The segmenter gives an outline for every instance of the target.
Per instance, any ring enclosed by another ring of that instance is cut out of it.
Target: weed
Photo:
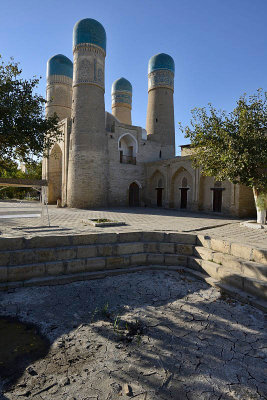
[[[110,318],[111,314],[108,310],[109,305],[108,302],[103,306],[103,307],[101,311],[102,315],[105,317]]]
[[[92,313],[90,322],[92,323],[94,320],[96,315],[99,311],[97,307],[96,307],[94,311]]]

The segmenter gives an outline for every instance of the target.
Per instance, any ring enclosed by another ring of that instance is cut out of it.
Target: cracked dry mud
[[[266,399],[267,394],[266,375],[266,339],[264,329],[264,313],[251,307],[221,296],[218,290],[185,274],[158,271],[124,275],[92,281],[74,283],[60,286],[25,288],[16,289],[13,293],[0,293],[2,315],[16,316],[22,321],[36,324],[49,340],[50,346],[46,355],[28,364],[21,373],[14,385],[6,387],[0,399],[69,400],[120,400],[132,398],[139,400],[172,399],[191,400]],[[129,331],[129,322],[138,329]]]

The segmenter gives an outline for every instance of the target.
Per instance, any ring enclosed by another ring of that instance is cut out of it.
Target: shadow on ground
[[[171,399],[201,400],[264,399],[266,387],[264,379],[264,315],[251,307],[221,296],[217,290],[185,274],[158,271],[138,273],[60,286],[18,289],[12,293],[1,293],[2,315],[16,315],[23,321],[36,324],[52,344],[45,355],[30,362],[34,375],[24,370],[13,384],[7,382],[4,399],[29,398],[52,399],[72,399],[83,400],[88,399],[111,400],[123,397],[123,384],[129,384],[136,399],[140,400]]]

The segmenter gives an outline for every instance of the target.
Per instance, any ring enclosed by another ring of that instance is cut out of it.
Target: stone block
[[[196,242],[197,236],[192,234],[176,233],[170,233],[166,234],[166,241],[170,242],[188,244],[192,244],[192,245],[196,244]]]
[[[187,259],[187,266],[192,269],[199,271],[203,270],[202,269],[201,265],[203,260],[201,259],[200,259],[193,257],[188,256]]]
[[[212,238],[211,237],[210,245],[211,249],[216,251],[228,254],[230,253],[230,242],[228,242],[223,240]]]
[[[122,257],[108,257],[106,260],[106,264],[108,269],[113,269],[125,267],[129,265],[130,261],[130,257],[124,256],[120,256]]]
[[[244,278],[244,288],[243,286],[244,291],[261,298],[265,300],[267,300],[267,283],[256,279],[250,278]]]
[[[253,248],[252,252],[252,256],[251,258],[253,261],[267,265],[267,250],[265,249]]]
[[[202,260],[201,265],[201,270],[205,271],[207,274],[213,278],[218,278],[218,264],[216,264],[216,263],[204,260]]]
[[[159,247],[160,243],[156,242],[145,242],[144,245],[144,251],[148,253],[158,253],[159,251]]]
[[[15,250],[24,248],[24,238],[20,237],[15,237],[17,238],[0,238],[0,250],[4,251],[11,250]]]
[[[242,290],[244,290],[244,280],[243,276],[239,275],[238,273],[234,273],[231,271],[227,271],[227,269],[222,267],[223,268],[219,268],[218,277],[222,283],[224,283],[228,285],[233,286]]]
[[[140,231],[141,232],[122,232],[117,234],[118,242],[138,242],[142,240],[142,234],[144,234]]]
[[[220,264],[231,270],[236,271],[238,271],[240,274],[242,271],[242,267],[240,261],[241,260],[230,255],[224,254],[222,254],[222,260],[217,264]],[[214,257],[214,261],[217,262],[215,259]]]
[[[67,272],[68,273],[72,274],[73,273],[84,272],[85,270],[86,263],[86,259],[75,259],[71,260],[68,260],[63,262],[64,268]],[[66,263],[66,268],[65,266]]]
[[[151,265],[155,264],[159,264],[164,265],[164,254],[154,254],[148,253],[147,258],[147,263],[148,265],[153,264]]]
[[[34,256],[35,260],[37,260],[37,262],[43,262],[56,261],[57,259],[57,248],[40,248],[42,249],[37,249],[34,251],[32,251],[32,253]],[[28,250],[30,253],[31,251],[32,250]]]
[[[10,257],[9,265],[22,265],[39,262],[39,258],[36,256],[35,251],[34,249],[28,249],[26,250],[18,250],[11,252]],[[40,262],[44,261],[41,258]]]
[[[173,243],[159,243],[159,252],[164,254],[166,253],[170,254],[174,254],[175,252],[175,244]]]
[[[10,257],[12,253],[9,251],[1,251],[0,254],[0,266],[5,266],[9,265],[10,261]]]
[[[36,248],[43,248],[56,247],[69,246],[71,242],[71,237],[67,235],[65,236],[52,236],[48,235],[50,236],[38,236],[27,239],[25,239],[25,248],[29,249]]]
[[[251,260],[252,256],[252,247],[248,246],[238,243],[232,243],[231,246],[231,253],[233,256],[240,257],[247,260]]]
[[[197,235],[197,239],[196,242],[198,246],[202,246],[208,248],[212,247],[211,246],[211,237],[207,235]]]
[[[97,255],[101,257],[105,257],[109,256],[116,255],[116,249],[115,245],[109,244],[105,244],[103,245],[98,245],[97,248]]]
[[[177,254],[189,255],[193,255],[193,246],[189,244],[176,244],[175,246],[175,250]]]
[[[93,245],[87,245],[89,246],[83,245],[85,246],[77,246],[77,258],[81,258],[96,257],[97,255],[97,247]]]
[[[11,266],[7,268],[7,274],[8,280],[9,282],[18,281],[22,281],[36,277],[44,276],[45,274],[45,264],[43,263],[34,264],[17,266]]]
[[[145,253],[142,253],[138,254],[134,254],[130,256],[130,265],[145,265],[147,261],[147,254]]]
[[[170,254],[165,254],[165,258],[164,261],[165,265],[186,266],[187,264],[187,257],[182,255]]]
[[[55,260],[73,259],[77,258],[77,247],[61,247],[55,249]],[[54,250],[53,248],[52,250]]]
[[[266,266],[262,264],[250,261],[246,261],[242,260],[242,261],[240,264],[242,269],[242,273],[246,276],[262,280],[267,281],[267,266]]]
[[[138,242],[133,242],[131,243],[121,243],[116,245],[117,251],[117,255],[132,254],[138,253],[142,253],[144,250],[144,243]]]
[[[205,260],[213,260],[214,255],[217,254],[222,254],[220,253],[216,253],[211,250],[211,249],[204,247],[200,246],[196,246],[193,250],[193,254],[196,256],[201,258]]]
[[[95,244],[97,241],[98,234],[94,233],[90,234],[84,234],[76,235],[72,236],[71,241],[72,245],[88,245]]]
[[[162,242],[164,241],[165,233],[163,232],[143,232],[142,238],[143,236],[143,241],[148,242]]]
[[[99,233],[101,234],[97,234],[96,242],[95,243],[101,244],[106,243],[104,244],[112,243],[116,243],[117,241],[117,233]]]
[[[0,267],[0,282],[6,282],[7,280],[7,267]]]
[[[104,270],[106,265],[106,258],[104,257],[98,257],[94,258],[87,258],[85,261],[85,270],[88,271],[95,271]]]
[[[59,261],[55,262],[51,262],[45,263],[45,269],[46,275],[59,275],[64,274],[65,271],[63,262],[62,261]]]

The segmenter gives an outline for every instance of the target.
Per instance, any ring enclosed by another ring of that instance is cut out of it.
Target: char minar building
[[[175,130],[173,97],[174,89],[175,63],[170,55],[163,53],[152,56],[148,63],[148,101],[146,121],[146,129],[132,125],[132,84],[125,78],[118,78],[111,87],[112,105],[112,113],[105,111],[105,79],[106,33],[104,27],[96,20],[88,18],[77,22],[73,32],[73,62],[63,55],[59,54],[49,58],[47,65],[47,96],[46,115],[50,116],[56,113],[60,120],[59,125],[62,132],[62,140],[54,145],[48,158],[43,159],[43,178],[48,179],[48,200],[50,204],[59,202],[64,206],[79,208],[91,208],[121,206],[151,206],[199,211],[210,211],[242,216],[254,213],[254,202],[252,193],[248,188],[228,182],[215,182],[212,177],[203,177],[199,169],[193,169],[190,157],[190,145],[182,146],[181,156],[175,156]]]

